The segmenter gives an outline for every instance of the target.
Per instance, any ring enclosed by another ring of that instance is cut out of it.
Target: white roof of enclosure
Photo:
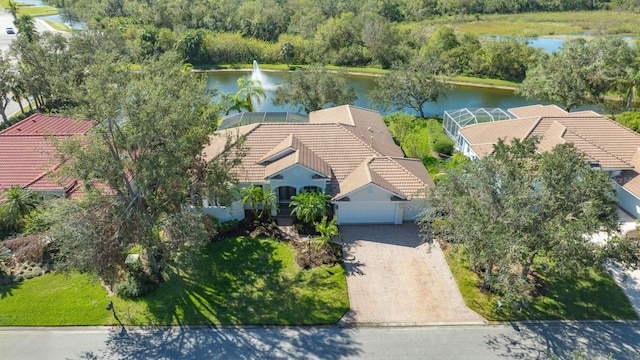
[[[244,112],[235,114],[225,117],[218,128],[218,130],[222,130],[234,127],[256,123],[308,123],[309,119],[308,115],[286,112]]]

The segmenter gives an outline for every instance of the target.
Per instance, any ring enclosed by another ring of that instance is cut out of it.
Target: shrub
[[[228,220],[230,221],[218,222],[216,226],[216,230],[217,234],[224,235],[232,231],[237,229],[239,224],[238,220]]]
[[[615,121],[628,128],[636,132],[640,132],[640,112],[636,111],[630,111],[619,114],[615,116]]]
[[[437,140],[432,146],[432,150],[439,154],[449,155],[448,156],[452,155],[454,149],[454,145],[452,141]]]
[[[152,286],[144,284],[132,274],[127,272],[125,276],[121,281],[117,282],[114,286],[114,291],[117,295],[121,297],[130,299],[140,297],[151,291],[153,288]]]

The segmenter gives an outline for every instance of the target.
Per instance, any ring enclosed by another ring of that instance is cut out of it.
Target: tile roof
[[[530,117],[523,119],[498,121],[494,122],[474,124],[460,129],[459,133],[468,141],[478,156],[482,157],[493,152],[493,146],[500,138],[508,143],[514,138],[522,139],[528,136],[539,121],[540,117]]]
[[[78,120],[56,116],[36,114],[0,132],[0,192],[13,186],[29,187],[34,190],[47,191],[67,191],[76,185],[76,180],[65,178],[60,179],[54,174],[59,164],[55,162],[55,148],[51,138],[53,136],[60,138],[86,134],[94,126],[89,120]]]
[[[34,114],[19,122],[0,132],[0,136],[36,135],[65,136],[77,134],[86,134],[94,125],[90,120],[69,118],[56,115]]]
[[[404,156],[403,152],[394,142],[391,133],[386,126],[380,113],[376,111],[357,107],[350,105],[345,105],[312,112],[309,116],[310,123],[320,124],[321,123],[334,123],[341,124],[345,130],[349,131],[357,138],[367,144],[381,154],[389,156]]]
[[[211,136],[209,145],[203,149],[204,158],[209,161],[219,155],[224,149],[226,135],[239,134],[246,136],[244,144],[249,151],[236,171],[241,182],[254,183],[264,182],[265,177],[271,176],[294,164],[299,164],[328,177],[332,181],[333,195],[343,192],[350,182],[361,184],[369,176],[357,169],[368,159],[388,158],[393,159],[400,158],[400,162],[393,160],[383,160],[395,162],[395,169],[386,170],[381,173],[372,175],[381,186],[403,197],[412,197],[417,187],[433,186],[433,182],[420,161],[404,159],[402,151],[394,142],[379,113],[350,106],[343,106],[310,113],[310,123],[261,123],[221,131]],[[358,132],[371,133],[374,141],[363,141]],[[394,176],[405,181],[393,180]],[[374,172],[382,171],[368,169]]]
[[[506,134],[512,138],[524,139],[533,136],[537,136],[541,139],[537,150],[548,151],[558,144],[570,142],[591,161],[598,162],[601,168],[613,171],[622,170],[621,174],[615,179],[618,183],[634,194],[640,197],[640,155],[637,151],[640,147],[640,134],[633,131],[608,118],[591,111],[569,113],[553,105],[544,106],[538,105],[509,109],[512,114],[525,118],[489,123],[478,124],[459,130],[463,135],[477,155],[482,157],[490,153],[495,143]],[[523,131],[530,126],[530,132]],[[536,116],[538,120],[531,125]]]
[[[551,116],[561,116],[566,114],[567,112],[561,108],[555,105],[541,105],[539,104],[533,105],[507,109],[507,110],[518,118],[534,117]]]
[[[489,123],[482,123],[463,128],[460,132],[470,144],[474,151],[478,148],[477,156],[483,156],[490,153],[488,145],[493,145],[500,139],[516,138],[523,139],[536,135],[540,138],[539,151],[548,151],[558,144],[566,142],[571,142],[591,160],[598,161],[603,168],[610,169],[622,169],[631,167],[631,160],[640,144],[640,135],[605,117],[591,111],[568,113],[554,106],[544,106],[539,105],[524,107],[526,111],[518,111],[522,108],[508,110],[514,113],[530,115],[534,109],[540,109],[544,113],[549,113],[549,107],[555,112],[560,111],[565,113],[561,116],[554,115],[550,116],[532,117]]]

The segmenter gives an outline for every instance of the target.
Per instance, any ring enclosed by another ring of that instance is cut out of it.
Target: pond
[[[514,95],[513,91],[507,90],[461,86],[455,86],[435,103],[427,103],[425,107],[426,114],[442,116],[445,110],[464,108],[491,107],[497,107],[505,109],[522,106],[537,104],[551,104],[550,102],[540,101],[533,99],[528,99]],[[266,88],[267,98],[261,105],[256,106],[256,111],[282,111],[297,112],[297,109],[286,106],[274,106],[272,102],[275,87],[282,82],[287,73],[263,72],[264,79],[263,84]],[[374,77],[364,76],[349,76],[349,83],[354,89],[358,98],[354,103],[356,106],[375,109],[384,114],[395,111],[384,111],[374,106],[366,95],[376,86]],[[222,92],[235,94],[237,90],[237,79],[243,76],[250,75],[249,71],[211,72],[208,78],[208,87],[216,87]],[[578,107],[576,110],[586,110],[603,111],[600,107],[593,105]],[[409,109],[404,109],[408,112],[415,113]]]
[[[542,49],[545,53],[551,53],[560,50],[566,40],[578,38],[581,36],[571,36],[555,37],[547,37],[525,38],[516,38],[514,39],[525,41],[529,47],[538,48]],[[509,39],[509,37],[501,36],[485,36],[484,38],[496,40]],[[631,47],[636,40],[636,38],[632,37],[623,37],[622,39],[628,42]],[[589,35],[584,34],[586,38],[589,38]]]

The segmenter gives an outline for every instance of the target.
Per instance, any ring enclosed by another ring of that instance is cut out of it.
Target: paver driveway
[[[427,244],[420,244],[417,225],[410,223],[399,225],[365,225],[341,226],[340,229],[345,239],[345,264],[351,310],[343,317],[342,322],[364,324],[396,324],[400,325],[461,322],[468,323],[482,323],[484,319],[466,307],[441,250],[434,246],[429,253]]]

